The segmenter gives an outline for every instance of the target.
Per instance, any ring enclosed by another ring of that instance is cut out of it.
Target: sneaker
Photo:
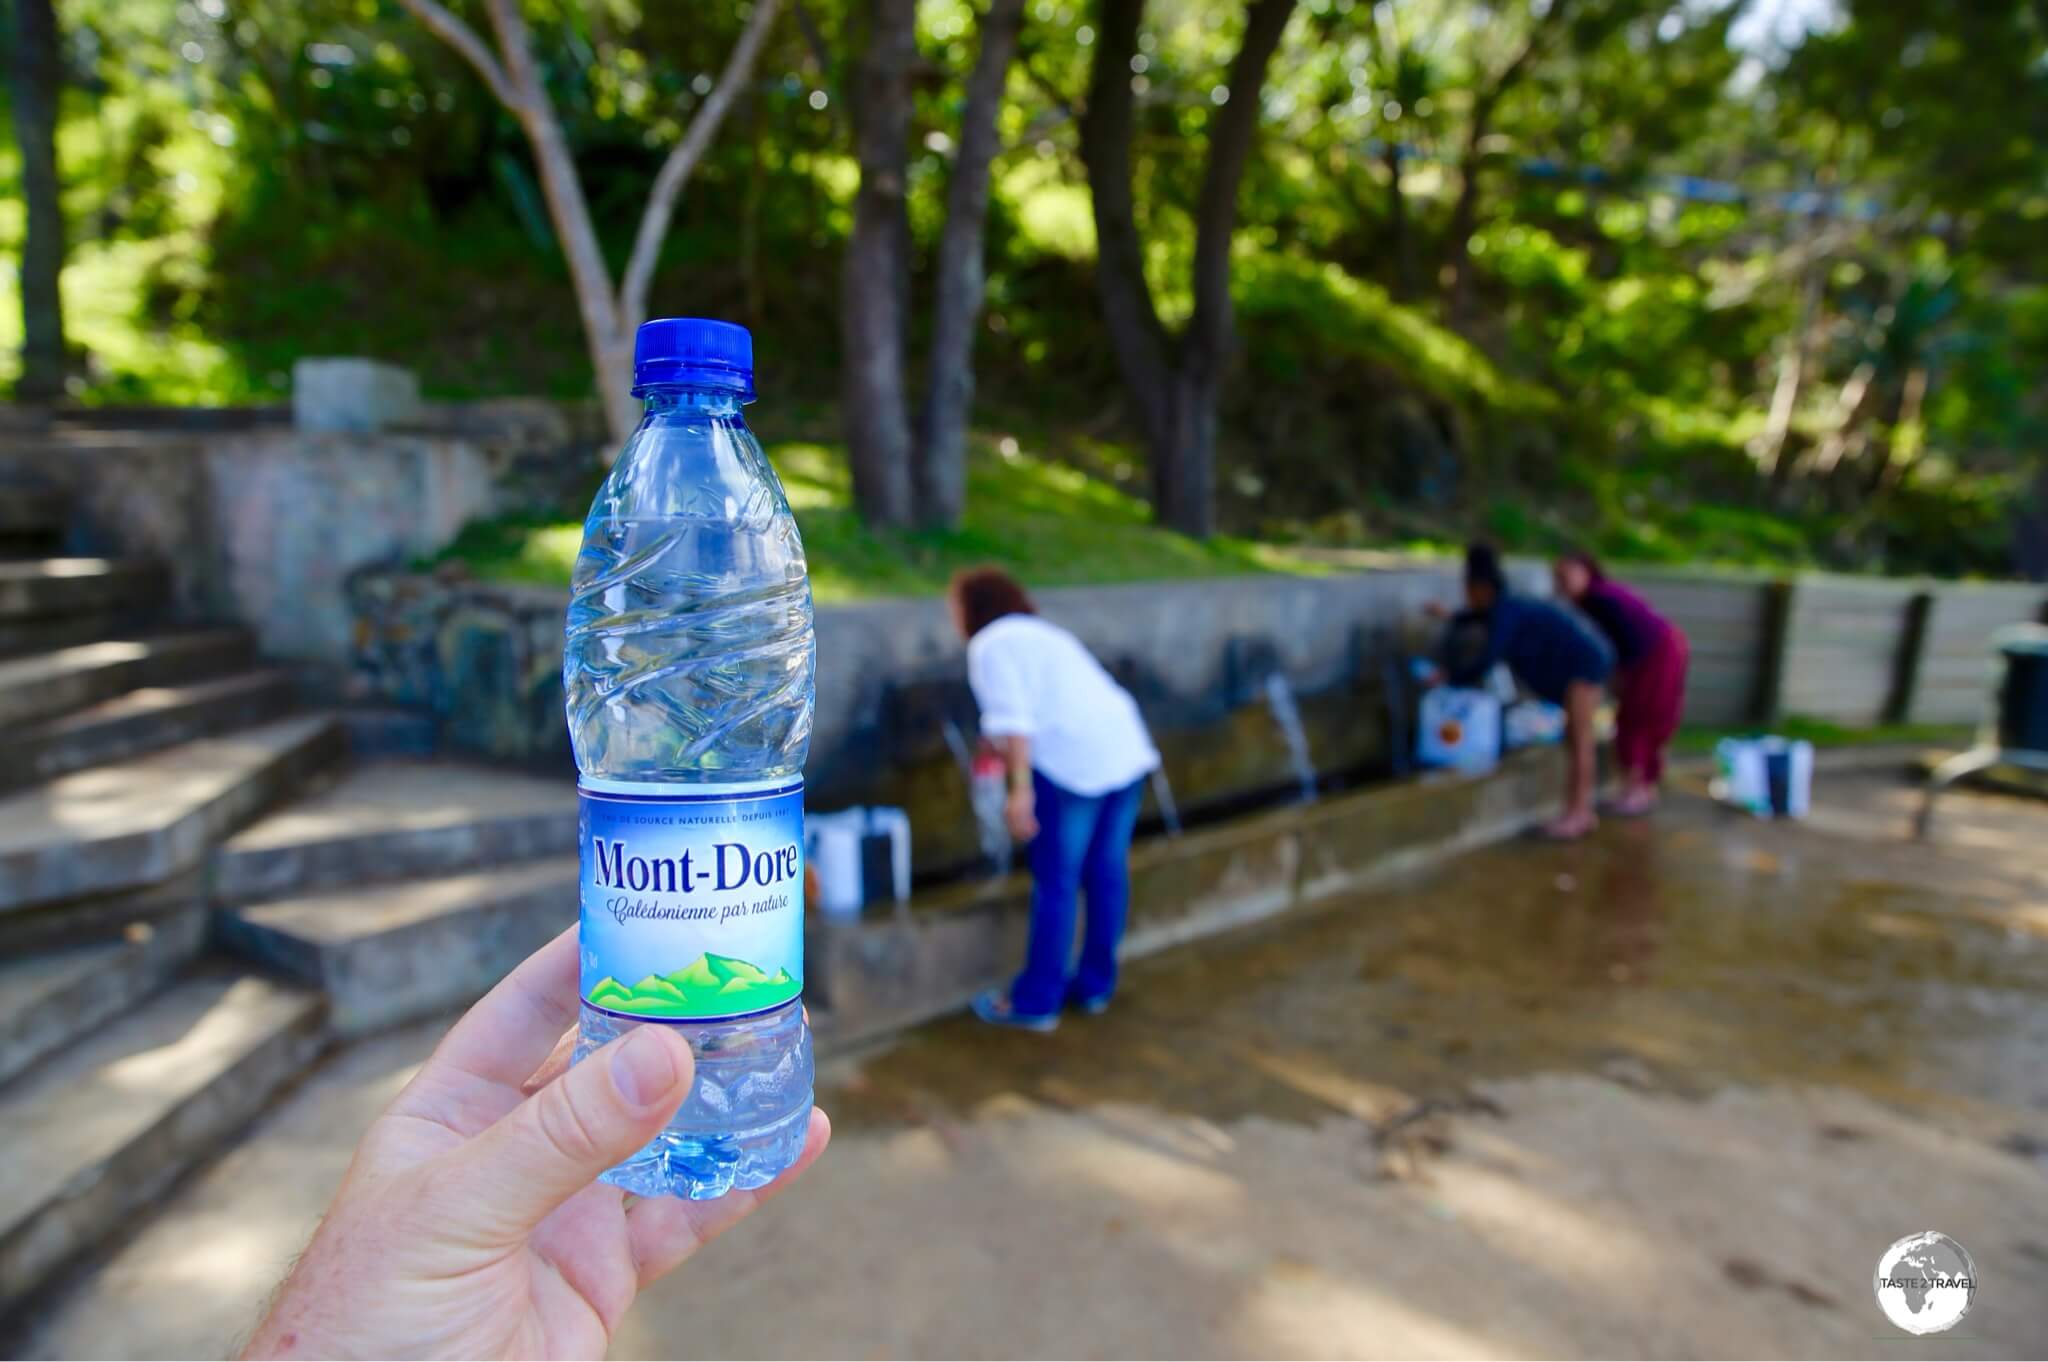
[[[1087,1015],[1098,1016],[1107,1012],[1111,1001],[1111,995],[1104,994],[1086,998],[1075,998],[1069,1005]]]
[[[990,991],[973,998],[971,1009],[977,1017],[988,1024],[1048,1034],[1055,1030],[1059,1021],[1058,1014],[1038,1015],[1019,1014],[1015,1012],[1008,997],[998,992]]]

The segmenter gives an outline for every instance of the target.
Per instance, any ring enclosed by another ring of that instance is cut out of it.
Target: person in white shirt
[[[981,731],[1004,755],[1010,785],[1004,815],[1014,838],[1029,841],[1034,887],[1027,962],[1007,992],[987,993],[973,1002],[976,1014],[990,1023],[1050,1032],[1066,1005],[1097,1013],[1107,1007],[1117,981],[1116,953],[1124,929],[1129,891],[1129,850],[1145,778],[1161,763],[1135,702],[1073,634],[1040,618],[1023,586],[997,568],[979,568],[956,575],[947,594],[954,622],[967,644],[968,679],[980,712]],[[1078,895],[1086,895],[1087,916],[1079,964],[1071,964]]]

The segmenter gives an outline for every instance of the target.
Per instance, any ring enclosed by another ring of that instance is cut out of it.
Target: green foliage
[[[1351,276],[1334,265],[1319,266],[1293,258],[1246,252],[1238,262],[1234,283],[1237,313],[1248,341],[1249,364],[1262,378],[1283,381],[1313,361],[1310,356],[1333,356],[1348,364],[1385,366],[1408,385],[1432,397],[1519,418],[1554,412],[1558,401],[1551,391],[1512,377],[1473,344],[1415,310],[1392,303],[1383,287]]]
[[[2039,280],[2048,202],[2048,20],[2037,0],[1842,0],[1843,22],[1774,50],[1731,48],[1732,3],[1303,0],[1271,71],[1234,254],[1237,350],[1220,415],[1220,494],[1228,526],[1273,544],[1447,544],[1481,531],[1533,552],[1583,542],[1621,558],[1999,574],[2033,541],[2048,556],[2048,291]],[[86,401],[275,401],[303,354],[366,353],[415,367],[433,397],[591,394],[584,337],[524,134],[464,63],[392,0],[81,0],[63,7],[73,76],[59,133],[73,248],[63,283]],[[977,342],[979,425],[1019,437],[1032,455],[978,447],[968,523],[953,536],[874,536],[855,523],[831,445],[779,447],[827,594],[930,590],[957,564],[992,556],[1041,581],[1300,567],[1300,557],[1233,538],[1198,546],[1153,532],[1135,495],[1147,484],[1096,308],[1093,212],[1074,130],[1096,18],[1086,3],[1031,0],[992,179],[985,327]],[[857,179],[845,109],[860,8],[815,4],[776,25],[754,79],[684,194],[652,289],[656,311],[728,315],[754,326],[775,408],[829,402],[838,389],[839,252]],[[741,29],[739,5],[663,6],[632,0],[528,0],[536,50],[615,269],[626,254],[648,186]],[[1150,0],[1131,77],[1140,94],[1132,176],[1161,313],[1183,318],[1203,155],[1242,21],[1242,6]],[[920,298],[947,191],[978,6],[923,0],[908,204]],[[454,554],[496,572],[548,581],[565,574],[574,527],[546,517],[471,527]],[[1477,189],[1470,312],[1453,315],[1439,276],[1469,152]],[[19,249],[12,138],[0,142],[0,254]],[[0,269],[0,382],[9,378],[20,326],[11,270]],[[1676,173],[1742,185],[1738,202],[1682,199],[1659,178]],[[1791,352],[1809,359],[1777,437],[1769,415]],[[1788,189],[1842,194],[1826,214],[1777,202]],[[1467,147],[1483,103],[1489,135]]]
[[[1827,720],[1798,716],[1787,716],[1769,725],[1734,728],[1684,728],[1675,737],[1672,750],[1685,756],[1710,754],[1721,740],[1732,737],[1750,737],[1766,732],[1785,738],[1811,742],[1818,748],[1867,746],[1917,746],[1958,748],[1968,745],[1972,732],[1966,727],[1924,724],[1883,724],[1853,728]]]
[[[1154,528],[1146,505],[1067,464],[1024,452],[1015,436],[976,436],[965,524],[950,532],[885,533],[864,527],[852,508],[850,480],[842,448],[801,441],[773,443],[767,450],[788,495],[804,539],[814,597],[825,602],[873,596],[935,594],[959,569],[988,562],[1006,567],[1036,586],[1275,572],[1314,573],[1323,570],[1309,559],[1281,549],[1223,535],[1203,542]],[[459,564],[481,578],[559,585],[567,583],[580,547],[582,524],[568,518],[513,516],[470,524],[433,564]]]
[[[1793,55],[1782,82],[1785,125],[1829,131],[1860,172],[1889,185],[1902,199],[1970,218],[1977,249],[2025,267],[2038,267],[2042,222],[2048,219],[2048,12],[2025,0],[1985,0],[1961,5],[1939,0],[1855,0],[1845,6],[1851,22],[1809,39]]]

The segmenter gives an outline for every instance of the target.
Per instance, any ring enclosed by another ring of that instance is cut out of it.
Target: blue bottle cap
[[[646,321],[637,328],[635,344],[635,396],[651,385],[674,384],[737,393],[744,402],[755,398],[751,335],[746,328],[729,322],[698,318],[670,318]]]

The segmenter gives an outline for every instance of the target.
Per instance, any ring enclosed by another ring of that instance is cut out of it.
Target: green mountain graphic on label
[[[609,977],[600,980],[586,995],[590,1003],[616,1012],[649,1017],[715,1017],[762,1010],[785,1003],[799,994],[802,985],[784,968],[771,975],[750,962],[707,953],[682,969],[666,976],[650,975],[629,986]]]

